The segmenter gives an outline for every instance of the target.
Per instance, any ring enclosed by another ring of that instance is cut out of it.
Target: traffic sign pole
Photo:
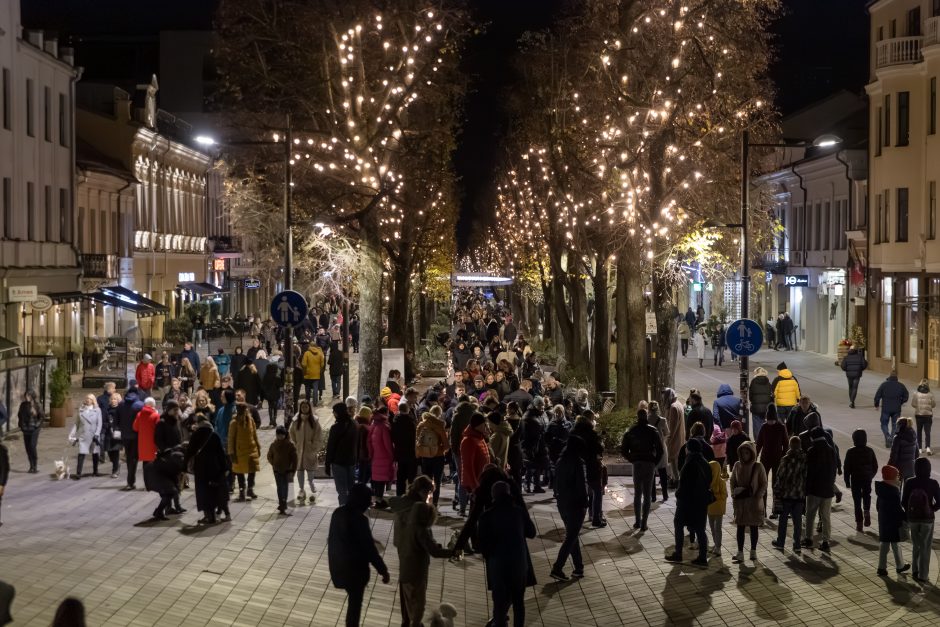
[[[733,353],[739,356],[740,370],[740,387],[742,414],[742,422],[747,428],[750,422],[748,393],[749,383],[748,358],[759,350],[763,342],[763,332],[759,324],[754,321],[746,319],[739,319],[729,325],[726,332],[727,345]],[[748,432],[752,436],[756,435]]]

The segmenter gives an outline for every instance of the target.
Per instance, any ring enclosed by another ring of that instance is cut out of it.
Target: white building
[[[0,289],[0,332],[32,353],[52,350],[59,355],[79,348],[77,297],[80,267],[73,239],[75,85],[80,73],[73,65],[72,49],[58,47],[58,42],[37,31],[22,32],[19,1],[0,2]],[[52,296],[55,305],[43,311],[32,306],[33,293]]]

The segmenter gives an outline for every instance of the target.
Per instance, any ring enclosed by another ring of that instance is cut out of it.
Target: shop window
[[[896,146],[907,146],[909,142],[910,116],[910,92],[904,91],[897,94],[898,101],[897,122],[897,131]]]
[[[897,188],[897,231],[896,242],[904,242],[908,241],[908,223],[909,219],[908,202],[908,188]]]
[[[906,364],[917,365],[918,360],[919,327],[918,284],[919,278],[910,278],[904,281],[904,300],[899,305],[899,316],[901,325],[904,330],[904,339],[901,343],[901,361]]]
[[[891,278],[887,277],[882,279],[881,284],[881,328],[880,357],[888,359],[892,358],[893,342],[892,344],[893,326],[893,286]]]

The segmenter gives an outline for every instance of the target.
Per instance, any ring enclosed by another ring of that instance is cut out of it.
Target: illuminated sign
[[[809,282],[809,275],[785,275],[785,285],[790,286],[800,287],[804,287],[808,286]]]
[[[225,259],[213,259],[213,271],[225,271],[226,268]]]
[[[195,282],[195,272],[179,272],[178,275],[178,282]]]

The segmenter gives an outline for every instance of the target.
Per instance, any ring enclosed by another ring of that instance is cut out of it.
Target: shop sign
[[[178,280],[180,283],[187,282],[195,282],[195,272],[178,272]]]
[[[785,285],[793,287],[807,287],[809,283],[809,275],[785,275]]]
[[[244,279],[244,285],[245,289],[259,289],[261,286],[261,280],[254,278]]]
[[[646,312],[645,316],[646,334],[653,335],[657,335],[657,325],[656,314],[653,312]]]
[[[213,260],[213,271],[225,271],[225,259],[218,258]]]
[[[48,310],[52,307],[53,303],[52,299],[46,295],[41,294],[37,295],[36,299],[31,302],[32,309],[42,312]]]
[[[33,285],[31,286],[13,286],[8,288],[8,302],[32,302],[36,300],[38,296],[38,290],[37,286]]]

